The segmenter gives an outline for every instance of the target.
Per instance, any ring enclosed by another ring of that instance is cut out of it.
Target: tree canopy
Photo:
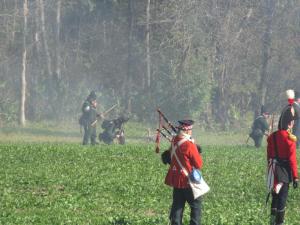
[[[190,117],[209,127],[213,127],[216,123],[223,129],[237,125],[244,116],[260,108],[262,104],[267,106],[271,112],[278,113],[286,102],[284,94],[285,90],[290,88],[300,90],[300,0],[248,0],[244,1],[234,0],[222,1],[212,0],[40,0],[0,0],[0,107],[1,119],[9,122],[18,120],[23,85],[22,74],[26,76],[26,99],[24,113],[29,121],[77,119],[82,102],[92,89],[97,92],[102,109],[107,108],[114,103],[119,103],[122,113],[129,113],[140,121],[153,121],[156,115],[154,110],[159,107],[174,119]]]

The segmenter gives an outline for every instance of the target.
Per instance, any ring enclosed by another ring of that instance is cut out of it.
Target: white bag
[[[184,173],[188,178],[189,180],[189,184],[191,188],[193,193],[194,199],[196,199],[205,194],[210,190],[210,188],[205,181],[201,175],[201,178],[200,183],[196,183],[191,181],[189,177],[189,175],[187,171],[183,166],[180,161],[176,153],[176,148],[178,147],[186,141],[186,139],[182,139],[184,140],[179,141],[176,147],[173,144],[172,147],[172,154],[170,155],[174,155],[179,165]]]
[[[194,199],[196,199],[201,196],[207,193],[208,191],[209,193],[210,188],[207,184],[203,178],[202,176],[200,182],[201,183],[197,183],[191,182],[189,179],[189,184],[191,188],[193,193]]]

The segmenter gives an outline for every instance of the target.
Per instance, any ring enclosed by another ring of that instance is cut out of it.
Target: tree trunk
[[[132,80],[132,43],[133,23],[133,5],[132,0],[129,0],[128,3],[128,45],[127,68],[127,72],[126,81],[124,82],[126,86],[125,90],[126,94],[125,93],[126,99],[126,104],[127,112],[130,113],[131,113],[131,100]]]
[[[16,30],[16,19],[18,12],[18,4],[17,0],[15,0],[14,3],[14,9],[13,22],[12,37],[11,43],[14,43]]]
[[[58,0],[57,4],[57,8],[56,23],[57,28],[56,31],[56,79],[59,80],[61,79],[61,66],[60,66],[61,61],[60,46],[61,48],[60,41],[60,37],[61,19],[61,0]]]
[[[39,0],[41,13],[41,21],[43,41],[45,51],[46,55],[47,63],[47,67],[48,75],[51,76],[53,75],[52,70],[51,61],[51,57],[48,44],[48,39],[46,31],[45,18],[45,13],[44,0]]]
[[[151,0],[148,0],[147,5],[147,17],[146,34],[146,54],[147,72],[147,84],[148,88],[150,88],[151,82],[151,64],[150,47],[150,15],[151,17],[150,12]]]
[[[40,22],[40,7],[38,7],[39,5],[39,0],[35,0],[36,5],[34,13],[35,21],[35,35],[34,35],[36,51],[37,57],[36,56],[37,62],[40,66],[41,60],[42,62],[41,57],[41,42],[40,33],[41,29]],[[39,68],[40,70],[40,67]]]
[[[271,35],[273,15],[275,8],[275,1],[273,0],[266,0],[265,12],[266,20],[265,25],[266,25],[264,33],[262,39],[262,49],[261,68],[260,73],[259,94],[259,103],[258,107],[265,104],[267,89],[267,84],[268,74],[267,72],[268,62],[270,58]]]
[[[26,95],[26,74],[27,54],[26,38],[27,34],[27,25],[28,5],[28,1],[26,0],[24,0],[23,7],[24,18],[23,37],[23,50],[22,65],[21,84],[21,91],[20,110],[20,116],[19,121],[20,125],[24,127],[26,123],[25,111]]]

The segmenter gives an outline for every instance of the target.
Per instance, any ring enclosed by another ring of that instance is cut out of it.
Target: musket
[[[114,105],[104,112],[105,113],[99,114],[102,115],[103,118],[111,111],[118,105],[116,104]]]
[[[99,118],[99,117],[102,118],[106,118],[104,117],[118,105],[116,104],[114,105],[107,110],[103,113],[97,114],[97,118]],[[98,120],[98,119],[95,120],[95,121],[91,123],[92,128],[93,127],[97,124]]]

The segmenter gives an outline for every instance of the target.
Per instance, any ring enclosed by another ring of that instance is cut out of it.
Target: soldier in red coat
[[[282,225],[284,222],[285,208],[288,195],[289,183],[293,182],[293,187],[296,188],[298,187],[298,175],[296,153],[296,139],[294,135],[290,131],[294,125],[294,121],[296,118],[294,109],[292,104],[291,104],[285,108],[280,116],[280,120],[278,126],[278,130],[270,135],[267,140],[268,143],[267,148],[268,170],[268,181],[271,185],[270,184],[270,188],[272,195],[271,212],[271,216],[270,225]]]
[[[165,183],[173,188],[173,201],[171,209],[170,216],[171,225],[182,225],[182,219],[184,207],[186,202],[190,205],[191,211],[190,225],[200,225],[201,215],[201,197],[194,199],[192,191],[188,183],[188,177],[184,173],[175,156],[173,155],[176,153],[178,159],[182,165],[187,171],[189,174],[193,168],[200,169],[202,168],[202,158],[197,149],[196,145],[191,137],[192,133],[192,126],[194,122],[191,120],[179,120],[178,134],[173,138],[172,142],[171,157],[171,161],[169,169],[165,179]]]

